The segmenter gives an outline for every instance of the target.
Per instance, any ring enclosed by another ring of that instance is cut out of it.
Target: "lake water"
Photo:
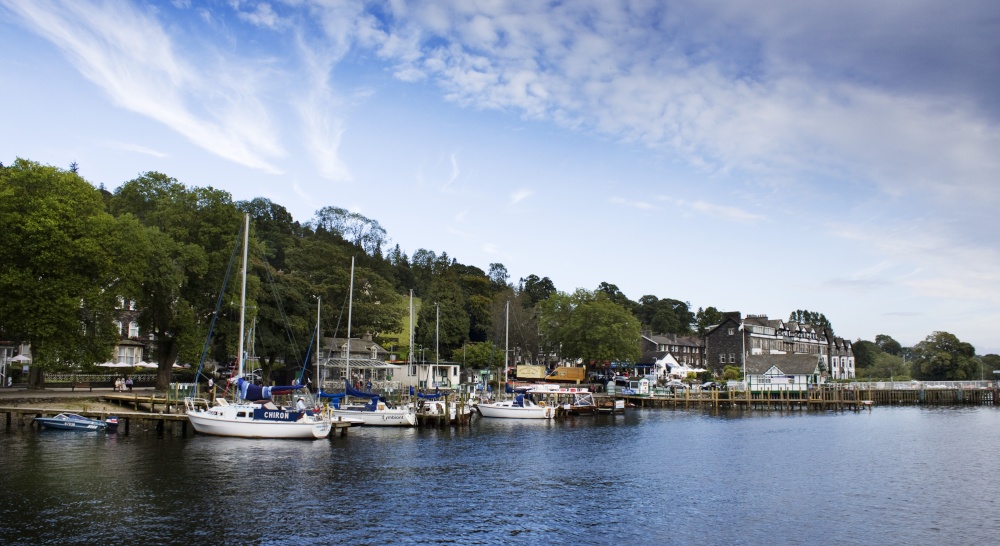
[[[259,544],[667,544],[988,544],[1000,537],[997,496],[1000,491],[1000,410],[989,408],[906,408],[856,413],[713,413],[632,409],[625,415],[584,417],[542,422],[479,419],[460,429],[351,429],[347,436],[317,441],[240,440],[204,436],[158,438],[152,433],[122,435],[26,429],[0,434],[0,544],[204,544],[225,542]]]

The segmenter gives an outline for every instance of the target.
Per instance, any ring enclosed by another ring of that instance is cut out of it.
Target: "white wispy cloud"
[[[625,206],[641,210],[654,210],[657,208],[650,203],[643,201],[631,201],[621,197],[615,196],[608,199],[611,204],[612,204]]]
[[[167,153],[155,150],[150,148],[135,144],[116,142],[109,142],[105,145],[110,148],[130,152],[134,152],[159,158],[163,158],[167,157]]]
[[[5,6],[30,28],[59,47],[83,75],[106,92],[115,103],[124,108],[159,121],[208,151],[245,166],[275,173],[280,172],[268,159],[281,156],[284,152],[277,139],[266,110],[258,97],[259,71],[234,63],[198,67],[179,54],[171,37],[152,15],[124,2],[68,2],[5,0]]]
[[[767,220],[765,216],[747,211],[737,207],[706,202],[701,200],[689,201],[668,196],[661,195],[656,197],[660,201],[667,202],[672,204],[678,208],[682,213],[686,212],[697,213],[717,219],[737,222],[747,224],[755,224]]]
[[[523,201],[531,196],[535,193],[533,190],[525,189],[520,189],[513,193],[510,197],[510,204],[516,204]]]

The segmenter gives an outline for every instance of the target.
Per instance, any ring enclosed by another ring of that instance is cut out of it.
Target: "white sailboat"
[[[230,403],[223,398],[217,398],[214,405],[205,409],[198,407],[192,398],[185,399],[186,414],[196,432],[212,435],[245,438],[304,439],[316,439],[328,437],[332,427],[330,420],[309,410],[294,409],[277,406],[270,400],[270,396],[290,392],[302,386],[282,387],[262,387],[254,385],[242,377],[244,369],[244,337],[249,215],[245,215],[240,320],[236,381],[238,402]]]
[[[354,422],[360,419],[364,425],[373,426],[416,426],[416,416],[411,407],[406,406],[400,407],[392,407],[385,398],[378,394],[361,391],[353,388],[350,384],[350,347],[353,298],[354,260],[352,257],[347,330],[347,356],[345,376],[345,393],[332,395],[323,393],[322,397],[331,398],[330,412],[334,419],[350,420]],[[369,403],[347,403],[349,397],[369,399]]]
[[[490,403],[480,403],[476,406],[482,417],[516,419],[552,419],[555,414],[555,407],[537,404],[522,393],[515,393],[511,399],[498,401]],[[505,322],[505,350],[504,369],[508,369],[509,341],[509,302],[507,303]]]

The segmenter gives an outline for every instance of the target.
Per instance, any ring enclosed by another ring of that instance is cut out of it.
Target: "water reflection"
[[[435,429],[353,429],[347,436],[318,441],[243,440],[200,436],[184,438],[24,430],[3,435],[5,470],[0,476],[0,536],[12,544],[137,542],[142,543],[212,543],[234,540],[259,544],[432,543],[455,541],[466,544],[561,542],[718,543],[872,543],[987,542],[1000,530],[992,515],[999,468],[993,453],[1000,437],[1000,415],[992,408],[957,409],[879,408],[870,413],[709,413],[638,409],[621,416],[600,416],[552,421],[478,420],[468,427]]]

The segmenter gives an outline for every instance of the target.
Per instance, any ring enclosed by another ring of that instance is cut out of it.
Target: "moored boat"
[[[317,439],[327,437],[333,427],[328,417],[311,410],[276,406],[271,399],[272,395],[288,394],[302,388],[302,384],[283,387],[264,387],[255,385],[243,377],[245,356],[244,351],[244,340],[246,301],[247,253],[249,234],[249,215],[246,215],[243,235],[243,261],[237,367],[235,378],[238,402],[230,403],[223,398],[217,398],[213,406],[203,409],[195,399],[185,398],[186,414],[196,432],[210,435],[247,438],[300,439]]]
[[[535,403],[523,394],[518,394],[511,399],[490,403],[481,403],[477,405],[478,410],[483,417],[515,419],[550,419],[555,416],[555,407]]]
[[[77,414],[67,413],[61,413],[53,417],[35,417],[34,421],[47,428],[63,430],[88,431],[105,430],[115,431],[118,425],[118,418],[113,416],[103,420],[91,419]]]

